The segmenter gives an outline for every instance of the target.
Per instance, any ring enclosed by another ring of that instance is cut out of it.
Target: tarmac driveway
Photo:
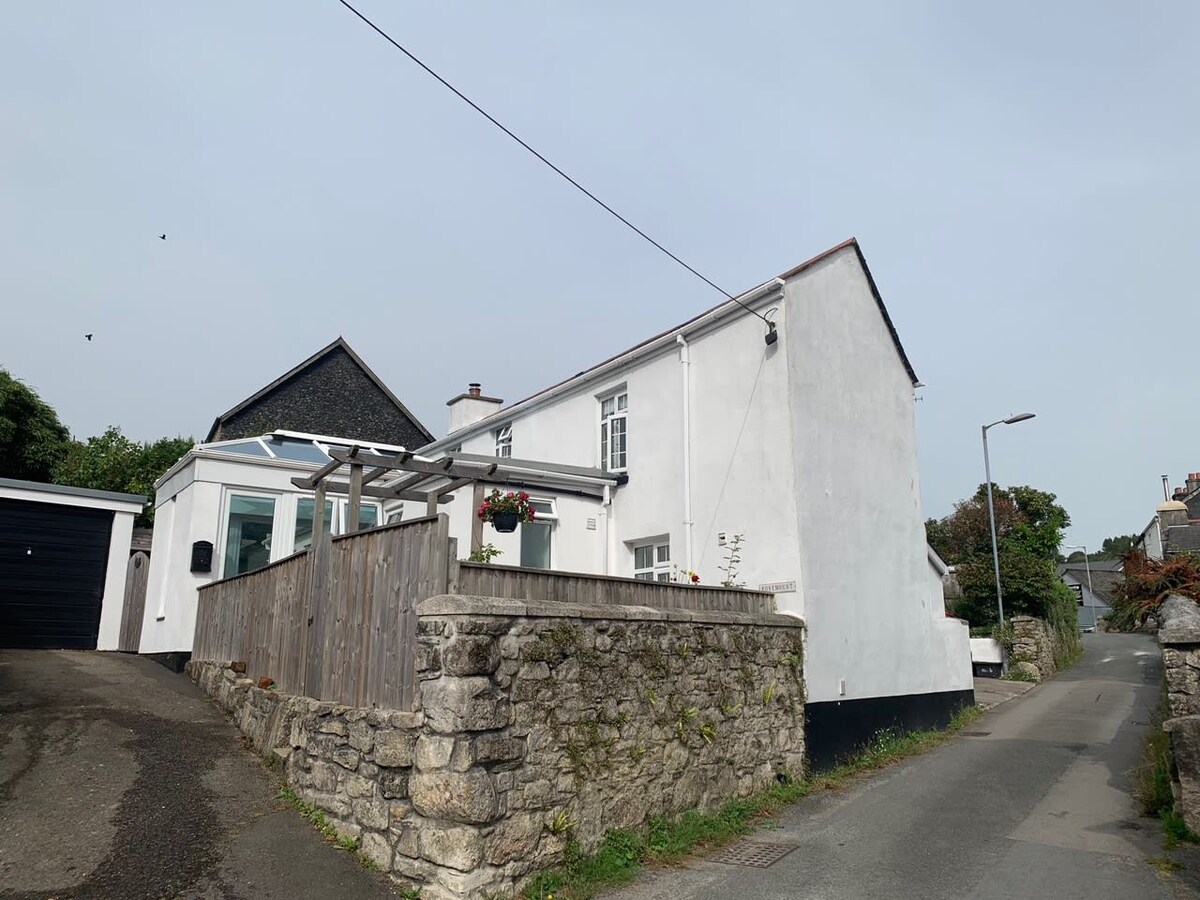
[[[172,898],[215,900],[328,897],[363,900],[396,896],[387,877],[363,869],[354,855],[334,848],[293,811],[276,801],[277,779],[242,744],[233,726],[187,679],[143,658],[90,652],[0,651],[0,897],[18,900],[128,900]]]

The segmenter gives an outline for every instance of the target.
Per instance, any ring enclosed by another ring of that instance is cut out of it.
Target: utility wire
[[[588,198],[639,236],[679,265],[727,298],[763,320],[773,331],[774,323],[744,303],[665,247],[606,203],[516,134],[397,41],[346,0],[338,0],[338,2],[423,70],[496,127]]]

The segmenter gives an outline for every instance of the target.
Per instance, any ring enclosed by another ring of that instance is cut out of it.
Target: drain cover
[[[797,848],[797,844],[786,844],[749,841],[740,841],[726,847],[710,857],[711,861],[728,865],[767,868]]]

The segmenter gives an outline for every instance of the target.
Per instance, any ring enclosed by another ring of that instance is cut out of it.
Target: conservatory
[[[291,479],[329,467],[332,455],[357,448],[362,452],[394,454],[405,448],[288,431],[277,431],[257,437],[198,444],[155,484],[155,524],[140,649],[141,654],[186,654],[192,646],[198,587],[215,580],[252,571],[307,547],[311,541],[317,509],[313,491],[297,487]],[[404,499],[383,500],[363,498],[357,510],[358,527],[372,527],[404,516]],[[321,530],[332,535],[358,529],[347,527],[348,498],[331,497],[322,501]],[[424,514],[426,503],[421,503],[417,514]]]

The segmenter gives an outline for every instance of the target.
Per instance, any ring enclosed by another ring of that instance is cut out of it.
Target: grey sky
[[[363,10],[559,164],[729,290],[741,291],[854,234],[859,238],[917,372],[927,385],[918,409],[926,513],[940,516],[982,480],[978,425],[1029,408],[1037,420],[993,432],[994,479],[1055,490],[1075,521],[1070,537],[1096,547],[1104,536],[1142,529],[1160,496],[1158,474],[1200,470],[1200,430],[1192,349],[1199,312],[1190,272],[1199,222],[1200,5],[1191,2],[929,3],[395,3],[361,0]],[[16,4],[0,33],[0,299],[0,363],[36,387],[80,437],[116,423],[136,438],[205,433],[212,418],[341,333],[436,434],[445,432],[445,401],[472,379],[510,401],[575,372],[718,301],[720,297],[617,225],[466,108],[334,2],[94,2]]]

